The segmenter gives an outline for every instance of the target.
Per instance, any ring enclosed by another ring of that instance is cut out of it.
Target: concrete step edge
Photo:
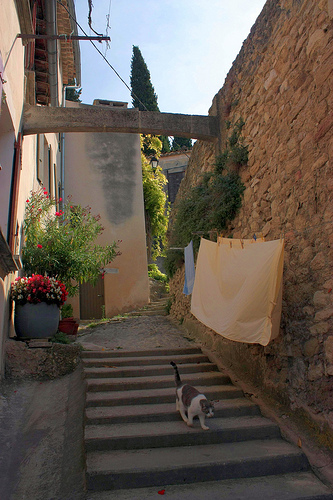
[[[250,441],[212,445],[203,445],[187,447],[162,448],[128,451],[102,452],[87,453],[87,479],[88,489],[100,490],[111,489],[120,489],[137,487],[159,486],[163,484],[185,484],[210,480],[213,478],[217,480],[282,474],[309,470],[309,464],[304,454],[297,448],[280,441],[272,440],[262,441]]]
[[[202,445],[268,439],[275,439],[280,437],[280,431],[277,425],[262,417],[239,417],[224,419],[207,419],[206,424],[211,430],[203,432],[198,421],[194,421],[194,428],[189,428],[183,421],[169,422],[163,424],[157,423],[123,424],[104,426],[86,426],[85,439],[85,446],[87,451],[101,451],[111,449],[116,450],[156,448]]]
[[[206,355],[200,354],[179,355],[169,356],[140,357],[116,357],[104,356],[103,353],[95,358],[83,358],[83,365],[96,367],[108,364],[115,367],[123,367],[121,366],[131,367],[148,366],[146,367],[157,366],[169,366],[171,360],[175,361],[180,366],[185,363],[190,363],[194,364],[199,363],[208,363],[209,359]]]
[[[199,483],[182,485],[168,485],[165,483],[161,483],[158,488],[152,487],[128,490],[130,489],[102,492],[88,492],[87,500],[130,500],[135,499],[156,500],[157,496],[157,491],[164,492],[168,500],[201,500],[205,499],[242,500],[274,500],[278,499],[299,500],[332,500],[332,491],[320,482],[313,473],[306,471],[307,472],[292,473],[246,478],[229,479],[218,481],[208,481]]]
[[[86,379],[86,387],[89,392],[112,391],[119,391],[141,389],[148,389],[169,388],[176,389],[173,375],[161,375],[154,378],[150,377],[124,377],[120,379],[118,378],[90,378]],[[231,381],[229,377],[219,372],[202,372],[195,376],[197,374],[182,376],[182,381],[193,386],[201,386],[224,385],[231,384]]]
[[[179,355],[198,354],[202,354],[200,347],[190,347],[188,348],[181,348],[167,349],[161,348],[142,350],[134,350],[136,351],[118,349],[110,351],[105,350],[97,351],[82,351],[82,357],[87,358],[96,356],[98,357],[102,356],[109,357],[147,357],[166,356]]]
[[[133,367],[113,367],[107,366],[108,362],[105,366],[89,367],[84,364],[84,374],[86,378],[129,377],[145,377],[151,375],[170,375],[170,365],[154,365],[154,367],[149,366]],[[193,373],[214,372],[219,372],[216,364],[208,362],[203,363],[188,363],[180,365],[181,367],[182,375]]]
[[[117,406],[141,404],[167,403],[175,401],[175,390],[171,389],[159,389],[128,391],[115,391],[88,392],[86,396],[86,407],[95,406]],[[243,396],[242,391],[231,385],[229,386],[223,386],[197,387],[198,390],[203,392],[206,396],[208,398],[214,401],[218,400],[239,398]]]
[[[127,423],[144,422],[179,421],[180,417],[178,411],[176,411],[174,402],[165,404],[132,406],[112,407],[92,407],[86,408],[85,416],[87,425],[106,425],[109,423]],[[214,417],[219,418],[224,418],[251,415],[260,415],[260,410],[258,406],[244,398],[236,399],[225,400],[220,407],[215,406]]]

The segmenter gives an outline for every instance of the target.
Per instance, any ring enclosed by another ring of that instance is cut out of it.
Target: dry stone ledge
[[[32,379],[36,380],[45,379],[54,379],[73,372],[80,362],[81,347],[77,344],[65,344],[45,342],[31,343],[9,339],[6,343],[5,349],[6,353],[5,370],[6,378],[19,379]]]

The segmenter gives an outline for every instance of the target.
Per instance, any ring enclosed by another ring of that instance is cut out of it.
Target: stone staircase
[[[167,311],[168,297],[162,297],[160,298],[156,298],[152,300],[148,305],[144,307],[131,312],[126,315],[130,317],[145,316],[167,316]]]
[[[322,484],[311,471],[307,458],[300,449],[282,439],[278,426],[262,416],[257,406],[245,398],[241,390],[234,386],[226,375],[220,372],[198,348],[160,349],[133,352],[117,351],[86,351],[82,353],[87,386],[85,435],[87,500],[127,499],[140,500],[157,498],[158,494],[173,500],[219,499],[283,499],[294,500],[298,499],[327,500],[333,498],[332,491]],[[197,418],[193,428],[187,427],[175,409],[175,390],[173,370],[169,363],[173,359],[178,365],[182,380],[197,387],[210,399],[215,401],[215,417],[206,421],[210,431],[202,431]]]

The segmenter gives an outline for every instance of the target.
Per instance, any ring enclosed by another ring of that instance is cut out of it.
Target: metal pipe
[[[83,40],[104,41],[109,41],[112,39],[109,37],[105,36],[91,36],[69,35],[64,34],[54,35],[48,35],[28,34],[18,34],[17,37],[22,39],[25,40],[25,39],[30,40],[38,39],[53,40],[62,40],[66,41],[77,40]]]
[[[51,106],[57,107],[59,105],[58,92],[58,53],[57,40],[48,38],[47,43],[48,54],[49,72],[49,78],[51,101]],[[56,4],[55,0],[45,0],[45,9],[47,25],[46,26],[47,36],[51,37],[55,37],[57,35],[56,20]]]

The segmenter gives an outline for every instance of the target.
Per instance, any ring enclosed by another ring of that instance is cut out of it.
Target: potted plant
[[[52,337],[59,327],[59,307],[65,302],[67,294],[73,297],[79,290],[79,284],[85,281],[93,283],[97,281],[102,269],[118,255],[116,242],[110,245],[104,246],[95,244],[95,240],[103,231],[99,215],[95,216],[91,212],[91,207],[82,207],[78,205],[74,205],[70,197],[65,204],[59,199],[62,204],[62,210],[59,209],[57,200],[53,199],[44,188],[31,192],[31,196],[26,201],[26,206],[24,224],[24,246],[22,250],[22,257],[24,273],[30,277],[17,278],[12,288],[12,297],[15,302],[15,327],[18,337]],[[72,334],[76,334],[78,323],[72,321],[63,328],[71,330]],[[43,324],[44,320],[49,324],[48,328]],[[28,317],[28,308],[33,318]],[[55,311],[51,318],[51,310]]]
[[[11,297],[15,304],[14,324],[17,337],[21,338],[25,337],[30,338],[46,338],[51,337],[57,332],[60,316],[60,308],[66,300],[68,294],[63,283],[55,278],[36,274],[31,275],[33,276],[17,278],[12,284],[11,291]]]
[[[73,317],[73,308],[71,304],[65,304],[61,309],[61,318],[59,322],[58,330],[61,332],[65,333],[68,335],[72,335],[76,336],[77,334],[78,329],[79,325],[78,321]]]

